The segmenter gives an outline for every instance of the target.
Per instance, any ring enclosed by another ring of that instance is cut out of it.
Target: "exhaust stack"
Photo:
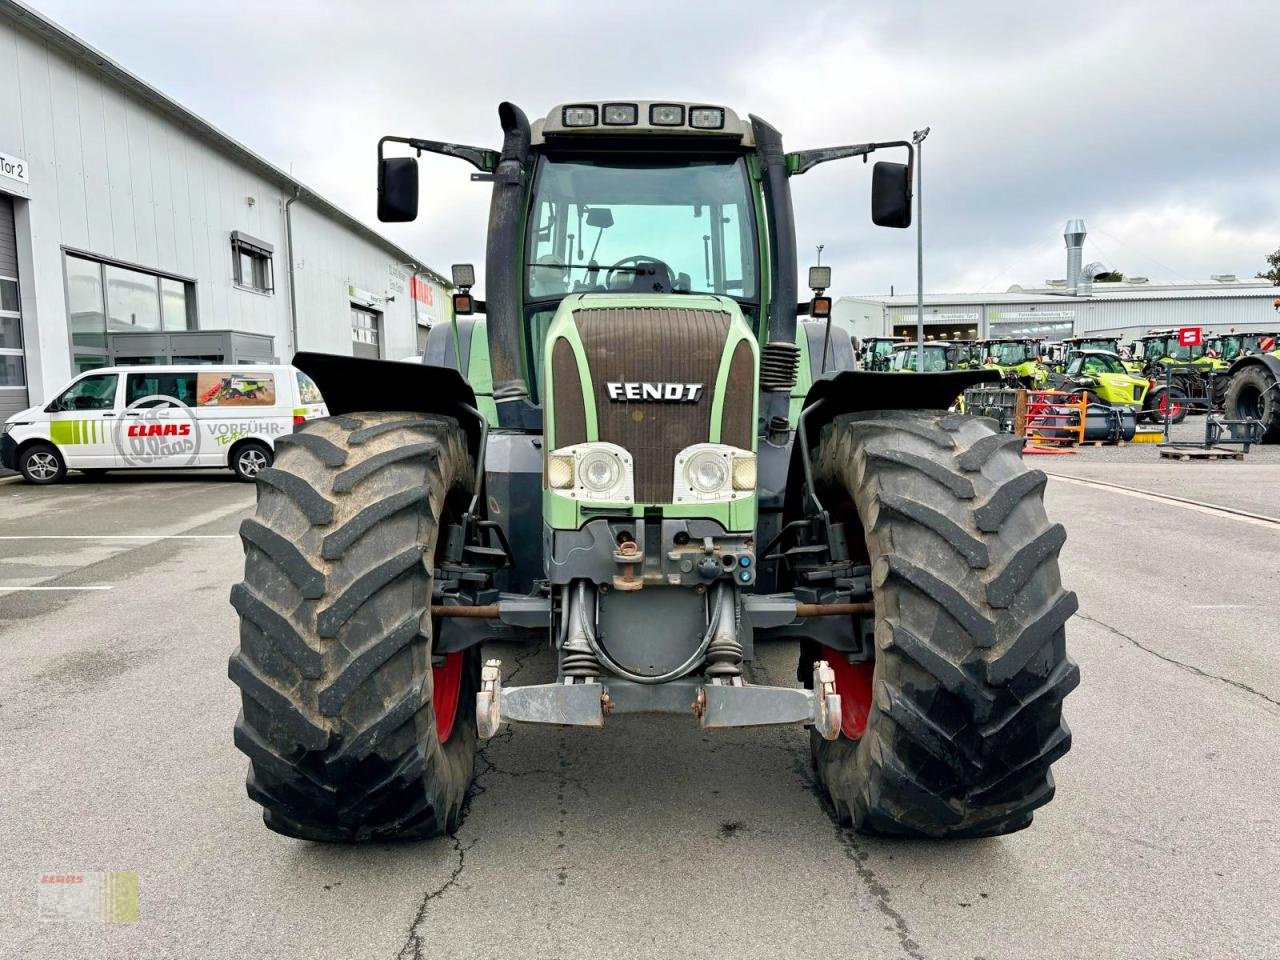
[[[1067,250],[1066,288],[1069,295],[1075,295],[1080,284],[1081,274],[1083,244],[1087,234],[1083,219],[1073,219],[1068,221],[1064,229],[1064,238]]]

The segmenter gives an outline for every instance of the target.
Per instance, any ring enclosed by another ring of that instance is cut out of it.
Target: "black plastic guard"
[[[1249,366],[1260,365],[1270,372],[1280,382],[1280,359],[1267,353],[1265,354],[1251,354],[1235,361],[1229,369],[1229,376],[1233,376],[1239,371]]]
[[[312,352],[298,352],[292,359],[293,366],[310,376],[317,384],[330,414],[337,415],[369,411],[407,411],[447,415],[456,418],[467,434],[469,447],[473,455],[479,455],[482,425],[475,410],[475,393],[457,369],[435,365],[379,360]]]
[[[815,445],[823,426],[845,413],[901,409],[947,409],[968,388],[984,382],[999,382],[999,371],[984,369],[932,373],[845,371],[829,374],[814,382],[804,399],[803,410],[822,400],[822,406],[806,417],[806,429],[810,443]]]

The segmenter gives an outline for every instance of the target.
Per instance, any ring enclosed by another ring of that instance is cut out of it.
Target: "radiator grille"
[[[710,439],[710,422],[716,379],[730,324],[730,314],[711,310],[621,307],[578,310],[574,316],[592,376],[599,439],[625,447],[634,457],[637,502],[668,503],[673,499],[674,456],[683,448]],[[704,386],[696,403],[627,402],[610,400],[606,384],[610,382],[697,382]],[[742,398],[726,398],[726,402],[751,404],[750,396]]]

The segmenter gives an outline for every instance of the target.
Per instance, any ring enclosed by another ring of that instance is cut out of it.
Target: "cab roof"
[[[702,102],[663,100],[586,100],[556,105],[546,116],[531,124],[531,145],[545,144],[548,139],[611,136],[661,136],[702,137],[722,141],[729,140],[748,147],[755,145],[751,122],[743,121],[731,108]]]

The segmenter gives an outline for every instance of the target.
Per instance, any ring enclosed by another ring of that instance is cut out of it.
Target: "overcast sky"
[[[200,5],[158,0],[28,0],[57,22],[352,213],[374,224],[376,140],[387,132],[497,147],[497,102],[510,98],[534,118],[567,100],[616,98],[699,100],[761,115],[782,131],[788,149],[907,138],[915,127],[932,126],[924,157],[926,288],[932,291],[995,291],[1064,276],[1062,228],[1068,217],[1084,217],[1090,230],[1084,258],[1157,280],[1198,280],[1220,272],[1251,276],[1280,244],[1280,22],[1274,2],[943,3],[887,2],[582,3],[404,2],[397,0],[226,0]],[[869,225],[869,167],[848,160],[821,166],[793,182],[802,268],[822,242],[837,294],[909,291],[914,287],[914,232],[878,229]],[[378,228],[439,270],[468,259],[482,265],[489,186],[469,183],[469,165],[435,156],[422,160],[422,215],[416,223]]]

